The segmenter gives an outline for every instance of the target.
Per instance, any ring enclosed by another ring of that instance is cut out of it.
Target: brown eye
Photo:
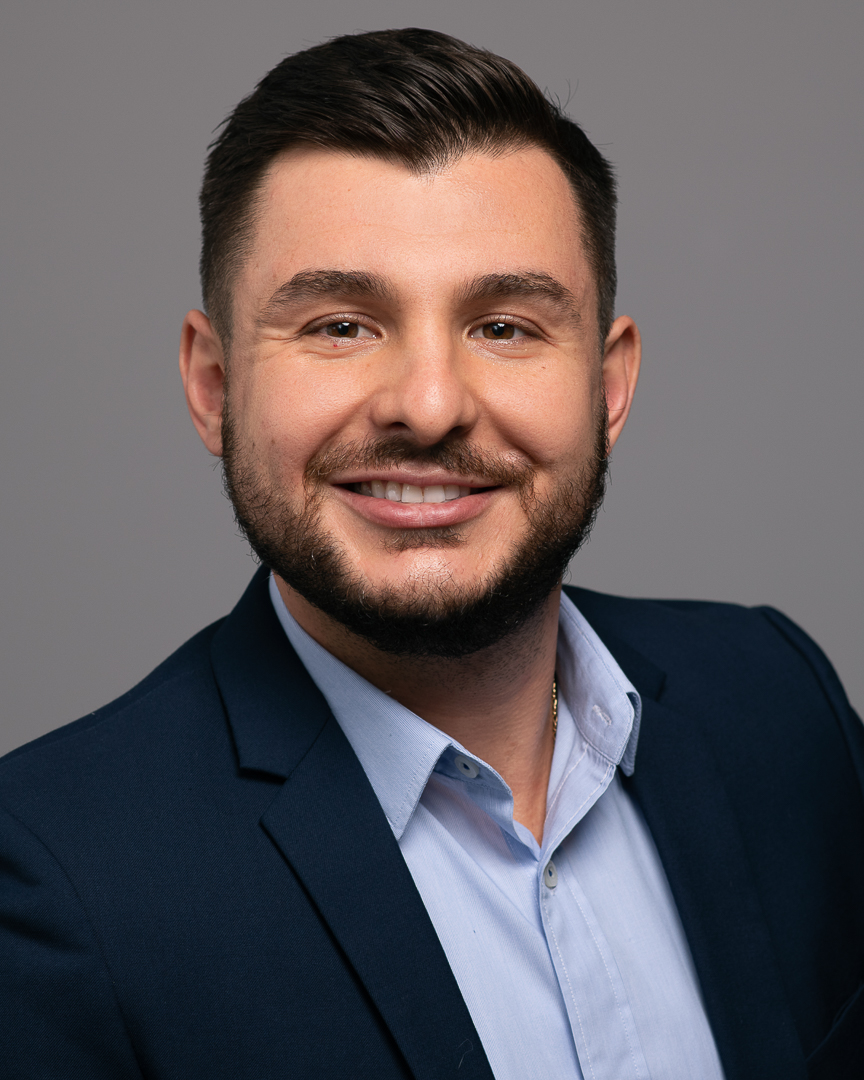
[[[347,338],[356,338],[360,328],[356,322],[346,321],[341,321],[335,323],[329,324],[324,328],[327,335],[332,337]]]
[[[484,324],[482,328],[483,336],[488,339],[510,339],[514,337],[515,327],[511,324],[499,321]]]
[[[476,327],[469,335],[473,338],[478,339],[482,338],[488,340],[508,341],[527,337],[526,331],[514,324],[501,319],[496,319]]]

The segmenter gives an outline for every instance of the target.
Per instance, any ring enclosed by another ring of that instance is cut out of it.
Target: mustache
[[[463,476],[468,476],[484,481],[485,486],[513,486],[527,494],[533,489],[534,467],[528,462],[515,460],[468,443],[460,438],[447,438],[434,445],[423,448],[404,436],[395,435],[371,440],[361,440],[333,445],[321,451],[310,459],[304,471],[304,482],[307,487],[316,487],[335,473],[357,468],[382,469],[399,466],[435,467]]]

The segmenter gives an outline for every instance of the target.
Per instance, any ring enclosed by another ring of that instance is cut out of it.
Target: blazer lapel
[[[362,768],[335,720],[331,718],[313,747],[292,774],[261,821],[304,884],[370,994],[418,1080],[451,1076],[493,1079],[478,1036],[430,920],[393,835]]]
[[[805,1080],[806,1068],[775,959],[774,949],[751,873],[738,822],[712,753],[694,718],[686,718],[645,697],[634,774],[624,783],[639,802],[657,847],[673,893],[701,983],[705,1005],[728,1080]]]
[[[494,1080],[485,1053],[434,929],[383,812],[359,762],[323,698],[287,641],[267,596],[266,576],[260,572],[213,640],[213,666],[228,713],[241,767],[287,778],[260,822],[295,872],[384,1019],[417,1080],[435,1080],[450,1075],[471,1080]]]

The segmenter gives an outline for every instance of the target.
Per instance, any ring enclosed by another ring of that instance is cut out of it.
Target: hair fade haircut
[[[497,154],[531,146],[546,150],[562,169],[571,186],[580,214],[583,243],[597,284],[599,332],[604,340],[612,321],[616,288],[615,245],[616,189],[612,168],[576,123],[568,119],[513,62],[439,32],[414,28],[342,36],[291,56],[274,67],[224,121],[209,151],[200,197],[202,228],[201,276],[204,304],[227,351],[232,336],[232,287],[252,244],[260,186],[265,172],[278,155],[301,144],[399,163],[418,174],[446,167],[470,151]]]

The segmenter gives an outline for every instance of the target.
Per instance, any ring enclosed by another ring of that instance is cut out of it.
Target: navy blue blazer
[[[321,695],[290,647],[270,605],[261,572],[230,616],[198,634],[133,690],[110,706],[8,755],[0,764],[0,1069],[3,1080],[117,1080],[121,1078],[273,1080],[278,1077],[491,1080],[488,1061],[428,916],[370,785]],[[652,831],[681,915],[728,1080],[861,1080],[864,1073],[864,732],[824,655],[800,630],[775,611],[710,604],[619,599],[576,589],[570,593],[643,696],[644,710],[635,773],[627,782]]]

